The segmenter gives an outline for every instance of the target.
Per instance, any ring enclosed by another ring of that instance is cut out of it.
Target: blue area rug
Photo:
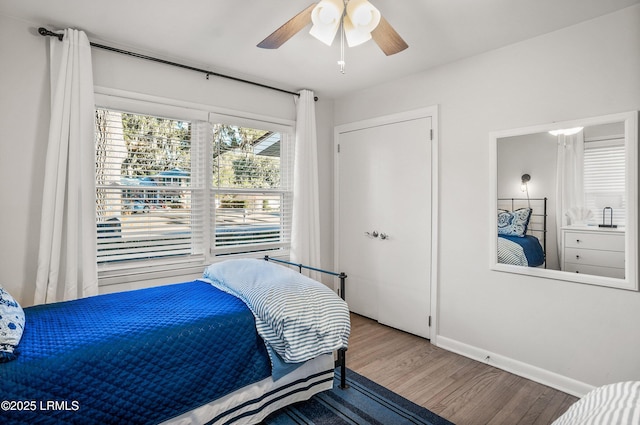
[[[267,425],[284,425],[299,424],[330,425],[348,424],[365,425],[370,424],[391,425],[414,424],[437,425],[453,425],[451,422],[381,386],[370,380],[348,369],[346,381],[350,388],[343,390],[339,388],[340,373],[336,368],[333,389],[317,394],[307,401],[297,403],[274,413],[265,419],[263,423]]]

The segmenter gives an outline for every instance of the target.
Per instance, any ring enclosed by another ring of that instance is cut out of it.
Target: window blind
[[[287,249],[290,244],[291,210],[292,206],[292,168],[293,158],[291,144],[291,138],[287,133],[226,124],[213,124],[211,211],[213,211],[212,217],[211,250],[216,256]]]
[[[625,179],[625,152],[624,139],[615,138],[607,140],[585,141],[584,158],[584,180],[585,206],[591,210],[593,214],[592,224],[603,224],[603,209],[610,206],[613,210],[613,224],[624,225],[626,216]],[[610,211],[606,210],[605,224],[610,224]]]
[[[100,107],[96,112],[96,194],[97,258],[101,277],[157,272],[164,273],[174,270],[201,266],[213,256],[281,251],[289,250],[292,206],[293,143],[291,127],[267,122],[230,117],[222,125],[196,119],[174,118],[126,112]],[[176,116],[187,115],[182,110]]]
[[[202,197],[203,188],[194,186],[192,178],[192,156],[197,158],[198,148],[193,146],[194,122],[101,109],[96,112],[96,184],[97,260],[99,264],[116,263],[135,260],[146,260],[170,257],[187,257],[203,253],[202,226],[202,211],[194,208],[194,199]]]

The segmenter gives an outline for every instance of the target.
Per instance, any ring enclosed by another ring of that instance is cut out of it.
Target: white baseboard
[[[578,397],[582,397],[596,387],[562,375],[507,357],[439,335],[437,339],[437,347],[450,351],[503,370]]]

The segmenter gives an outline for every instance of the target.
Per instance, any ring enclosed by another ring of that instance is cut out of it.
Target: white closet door
[[[431,117],[425,117],[338,133],[339,150],[338,157],[338,226],[337,243],[339,268],[347,273],[346,299],[353,312],[375,319],[384,324],[428,338],[429,334],[431,256]]]

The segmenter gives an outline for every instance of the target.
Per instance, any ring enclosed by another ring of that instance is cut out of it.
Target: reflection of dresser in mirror
[[[624,279],[625,275],[625,233],[623,229],[615,228],[602,228],[595,226],[567,226],[562,228],[562,254],[561,262],[563,271]]]

